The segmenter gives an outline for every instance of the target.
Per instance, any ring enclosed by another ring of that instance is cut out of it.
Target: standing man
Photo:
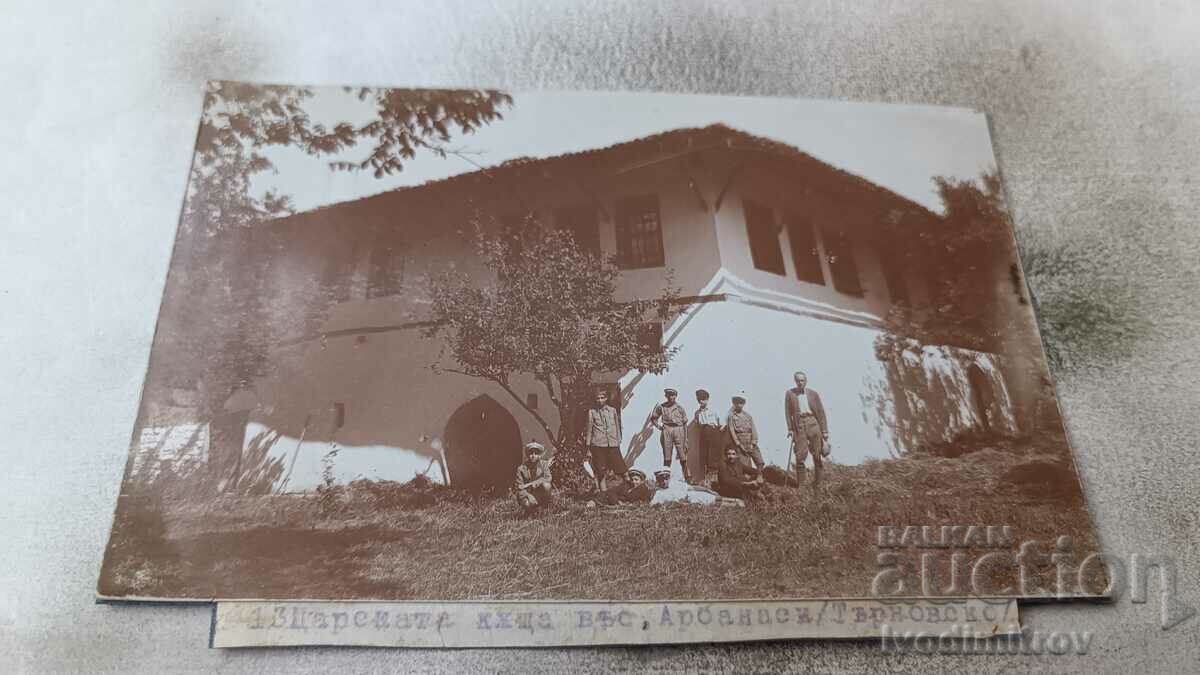
[[[688,416],[685,410],[677,401],[678,391],[673,388],[665,388],[666,401],[656,405],[651,418],[651,423],[661,431],[660,439],[664,460],[664,466],[669,468],[672,463],[672,448],[680,461],[684,479],[688,481],[687,458],[688,453],[686,427],[688,420]]]
[[[606,489],[608,476],[620,477],[625,475],[627,471],[620,449],[622,438],[620,416],[613,406],[608,405],[608,393],[603,389],[597,389],[594,406],[588,410],[588,416],[584,431],[583,444],[588,447],[597,489],[602,492]]]
[[[750,460],[760,473],[766,464],[757,445],[758,437],[756,426],[752,416],[744,410],[746,399],[741,395],[732,397],[733,407],[729,414],[727,422],[729,445],[736,448],[742,455]]]
[[[518,504],[526,515],[537,509],[550,506],[553,501],[551,489],[552,481],[549,465],[543,460],[544,446],[536,442],[530,442],[525,447],[525,460],[517,469],[514,481],[514,490]]]
[[[696,392],[696,396],[699,406],[695,414],[694,419],[698,427],[700,452],[700,470],[706,472],[716,472],[721,463],[721,455],[724,448],[721,420],[716,412],[708,407],[710,396],[706,390],[701,389]]]
[[[798,488],[802,488],[804,483],[803,475],[806,471],[805,460],[808,455],[813,456],[814,470],[812,485],[814,490],[819,486],[829,437],[825,411],[820,397],[816,391],[807,387],[807,378],[805,373],[798,371],[794,374],[795,386],[785,393],[785,416],[796,459]]]

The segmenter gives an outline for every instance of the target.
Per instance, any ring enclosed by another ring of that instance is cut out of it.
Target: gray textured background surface
[[[0,23],[0,387],[0,662],[21,671],[138,670],[386,670],[835,669],[925,670],[929,668],[1190,671],[1200,668],[1200,617],[1163,632],[1157,603],[1034,607],[1024,616],[1041,630],[1091,630],[1095,636],[1089,656],[1016,658],[884,656],[875,644],[824,643],[549,651],[221,651],[207,650],[208,608],[95,606],[91,598],[131,430],[189,161],[203,79],[218,78],[309,84],[486,85],[512,89],[626,89],[817,97],[961,105],[988,111],[1022,245],[1044,239],[1075,242],[1080,252],[1061,274],[1032,278],[1035,294],[1126,298],[1108,315],[1077,318],[1066,345],[1071,361],[1056,376],[1094,517],[1110,553],[1169,553],[1180,564],[1180,598],[1200,606],[1200,476],[1197,366],[1200,359],[1200,231],[1194,220],[1200,201],[1200,6],[1194,3],[1017,2],[679,3],[460,2],[440,4],[298,3],[133,3],[7,8]]]

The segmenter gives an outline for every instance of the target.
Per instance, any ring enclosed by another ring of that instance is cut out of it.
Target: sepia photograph
[[[1026,283],[984,114],[962,108],[700,95],[281,86],[219,81],[205,87],[194,155],[98,591],[103,600],[293,599],[450,601],[650,600],[993,596],[1058,599],[1106,594],[1104,569],[1087,563],[1101,552],[1079,481]]]

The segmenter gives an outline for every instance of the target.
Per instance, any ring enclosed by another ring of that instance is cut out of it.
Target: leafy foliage
[[[252,192],[253,177],[275,169],[265,152],[269,147],[297,147],[313,157],[345,154],[363,143],[371,147],[363,160],[330,162],[331,170],[371,170],[376,178],[397,172],[422,148],[444,157],[451,132],[468,133],[501,117],[500,109],[513,101],[506,93],[487,90],[417,90],[364,88],[344,91],[346,96],[371,103],[374,110],[361,124],[343,120],[330,126],[314,121],[308,112],[315,92],[307,88],[214,81],[206,91],[192,172],[154,354],[159,374],[149,386],[198,388],[203,392],[203,415],[219,415],[228,396],[264,371],[267,351],[282,338],[295,336],[295,325],[324,315],[335,302],[337,293],[315,279],[311,288],[293,289],[288,303],[269,296],[271,255],[280,242],[265,246],[254,225],[292,212],[288,195]]]
[[[1146,330],[1146,321],[1139,315],[1137,297],[1121,267],[1111,264],[1123,256],[1112,244],[1096,238],[1059,240],[1046,233],[1027,236],[1021,251],[1025,277],[1037,292],[1037,315],[1041,332],[1029,312],[998,312],[994,281],[988,278],[987,261],[998,255],[1009,255],[1012,261],[1009,272],[1014,292],[1021,304],[1028,304],[1022,272],[1016,262],[1010,217],[1005,207],[998,174],[984,174],[980,183],[935,178],[945,211],[935,227],[916,232],[904,222],[892,223],[894,241],[903,243],[897,250],[913,268],[929,271],[932,311],[917,312],[905,305],[894,307],[886,320],[889,330],[875,345],[880,357],[929,344],[945,344],[987,351],[999,351],[1003,338],[1023,347],[1017,353],[1040,363],[1028,365],[1042,370],[1038,346],[1043,346],[1051,369],[1072,369],[1090,360],[1096,362],[1128,356]]]
[[[665,348],[657,341],[645,339],[647,322],[668,321],[675,311],[678,293],[670,279],[660,297],[622,302],[616,300],[618,270],[614,264],[578,246],[569,231],[543,229],[535,220],[527,217],[522,226],[501,234],[488,234],[480,222],[476,224],[477,254],[496,282],[481,285],[461,271],[446,271],[430,279],[433,326],[426,330],[426,337],[442,337],[457,367],[448,370],[495,382],[537,419],[559,450],[557,458],[575,464],[583,458],[574,441],[573,421],[577,411],[588,404],[595,374],[638,370],[657,373],[665,371],[678,348]],[[555,429],[511,387],[512,377],[522,373],[532,375],[542,386],[559,413],[560,427]]]
[[[332,170],[371,170],[377,179],[403,170],[404,161],[414,158],[418,149],[427,149],[444,158],[452,129],[465,134],[502,117],[500,107],[512,102],[511,96],[495,90],[423,90],[364,88],[344,91],[374,104],[374,117],[362,125],[342,120],[330,127],[312,120],[304,104],[315,95],[310,88],[213,81],[206,91],[184,224],[211,233],[291,213],[290,197],[269,191],[259,197],[250,192],[252,176],[275,169],[263,151],[270,146],[294,146],[315,157],[342,153],[365,141],[374,147],[359,161],[330,161]]]
[[[996,351],[1001,334],[1017,330],[1032,335],[1032,326],[1005,325],[1005,315],[997,310],[994,284],[991,277],[992,260],[1013,247],[1009,216],[1004,204],[1001,181],[997,173],[982,175],[982,189],[975,181],[934,178],[944,209],[943,215],[931,221],[927,219],[899,218],[888,224],[894,254],[901,257],[905,268],[923,271],[929,283],[929,308],[916,309],[906,304],[897,304],[886,319],[890,332],[877,346],[877,352],[895,352],[912,346],[911,338],[920,344],[944,344],[986,351]],[[1024,303],[1018,276],[1014,281],[1014,289]]]

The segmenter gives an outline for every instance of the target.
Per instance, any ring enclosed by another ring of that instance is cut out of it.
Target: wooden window
[[[345,302],[351,299],[358,251],[355,246],[348,249],[334,249],[326,260],[325,267],[321,283],[322,290],[326,298],[334,302]]]
[[[824,231],[824,240],[827,258],[830,268],[834,288],[845,294],[860,297],[864,295],[856,262],[854,257],[852,242],[843,230],[831,228]]]
[[[618,202],[616,215],[617,263],[619,267],[626,269],[660,267],[665,265],[663,241],[658,199],[654,194],[624,198]]]
[[[662,346],[663,332],[663,323],[660,321],[653,321],[640,324],[638,328],[637,336],[639,347],[648,352],[661,350]]]
[[[789,236],[790,246],[797,278],[806,282],[824,285],[825,281],[820,259],[820,254],[813,225],[809,220],[797,214],[789,214],[787,218],[787,225]]]
[[[885,282],[887,286],[890,298],[892,304],[902,304],[912,306],[906,282],[902,260],[896,252],[901,249],[894,245],[889,245],[887,249],[879,252],[880,261]]]
[[[784,260],[779,240],[779,234],[771,209],[749,200],[744,200],[743,205],[752,260],[755,268],[780,275],[785,274]]]
[[[523,211],[507,212],[499,217],[499,221],[503,236],[513,238],[519,251],[525,241],[533,232],[536,225],[536,217],[534,213]]]
[[[401,294],[403,288],[405,261],[405,252],[400,241],[378,241],[369,254],[366,294],[367,299]]]
[[[577,245],[582,250],[599,256],[601,252],[599,234],[597,210],[593,205],[584,204],[561,208],[555,211],[555,224],[557,229],[571,232]]]

